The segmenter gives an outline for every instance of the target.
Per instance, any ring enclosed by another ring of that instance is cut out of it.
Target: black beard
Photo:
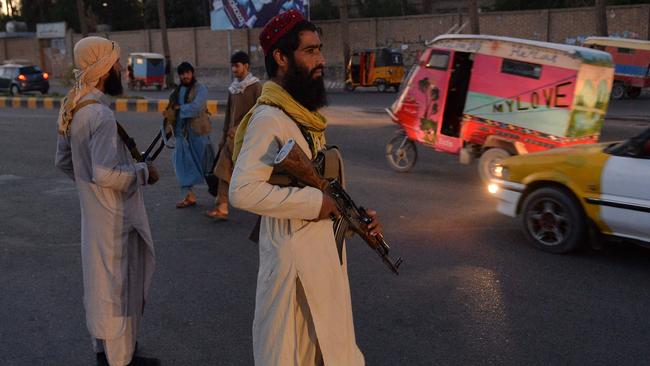
[[[283,87],[293,98],[310,111],[315,111],[323,107],[328,105],[326,92],[323,75],[317,78],[313,78],[313,74],[319,69],[322,70],[322,68],[316,68],[312,70],[307,70],[298,66],[292,58],[290,58],[288,71],[283,80]]]
[[[104,92],[109,95],[113,96],[117,96],[122,95],[123,91],[123,87],[121,81],[121,74],[114,69],[109,70],[109,75],[104,84]]]
[[[181,84],[184,86],[189,86],[193,85],[196,81],[197,80],[193,77],[189,82],[184,82],[186,81],[181,80]]]

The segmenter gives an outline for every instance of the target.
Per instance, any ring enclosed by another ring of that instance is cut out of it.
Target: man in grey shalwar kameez
[[[119,95],[122,91],[119,60],[120,50],[118,44],[100,37],[88,37],[81,40],[74,46],[76,83],[63,102],[58,120],[59,130],[55,165],[75,181],[79,194],[81,210],[81,253],[87,329],[91,334],[99,365],[160,365],[158,359],[134,357],[136,338],[143,314],[144,306],[154,269],[154,249],[141,187],[158,180],[157,170],[150,164],[134,163],[125,145],[118,135],[116,121],[106,94]]]

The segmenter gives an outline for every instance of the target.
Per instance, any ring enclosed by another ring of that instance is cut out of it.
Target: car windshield
[[[42,70],[37,66],[28,66],[24,67],[21,67],[20,70],[19,70],[21,74],[26,74],[26,75],[42,73]]]
[[[640,134],[629,139],[618,143],[614,143],[607,146],[604,151],[609,154],[619,156],[630,156],[634,157],[638,156],[642,153],[643,143],[649,139],[650,139],[650,127]]]

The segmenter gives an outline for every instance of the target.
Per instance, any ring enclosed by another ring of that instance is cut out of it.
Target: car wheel
[[[619,100],[625,98],[627,93],[626,94],[626,89],[623,83],[619,82],[615,82],[612,88],[611,94],[611,98],[615,100]]]
[[[586,221],[582,208],[574,198],[564,191],[556,188],[548,187],[538,189],[528,195],[524,201],[521,218],[524,231],[526,235],[536,248],[553,253],[566,253],[577,249],[583,242],[586,236]]]
[[[394,91],[395,93],[399,92],[400,88],[400,84],[395,84],[394,86],[393,84]]]
[[[377,84],[377,90],[382,93],[386,92],[388,87],[387,86],[385,82],[381,81]]]
[[[402,132],[393,137],[386,146],[386,158],[391,168],[398,172],[404,173],[410,171],[416,163],[418,155],[416,146],[414,142],[408,138],[406,134]]]
[[[478,168],[480,177],[485,183],[489,183],[493,179],[497,178],[494,173],[496,165],[505,159],[511,156],[509,152],[501,148],[490,148],[482,154],[479,160],[478,164]]]
[[[20,94],[20,91],[17,85],[12,85],[10,88],[9,94],[12,96],[16,96]]]
[[[49,89],[43,89],[40,91],[42,95],[46,95],[49,91]]]

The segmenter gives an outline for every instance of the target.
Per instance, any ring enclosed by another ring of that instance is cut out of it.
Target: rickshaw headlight
[[[502,165],[496,165],[494,169],[494,175],[498,178],[503,179],[507,179],[509,174],[508,168]]]

